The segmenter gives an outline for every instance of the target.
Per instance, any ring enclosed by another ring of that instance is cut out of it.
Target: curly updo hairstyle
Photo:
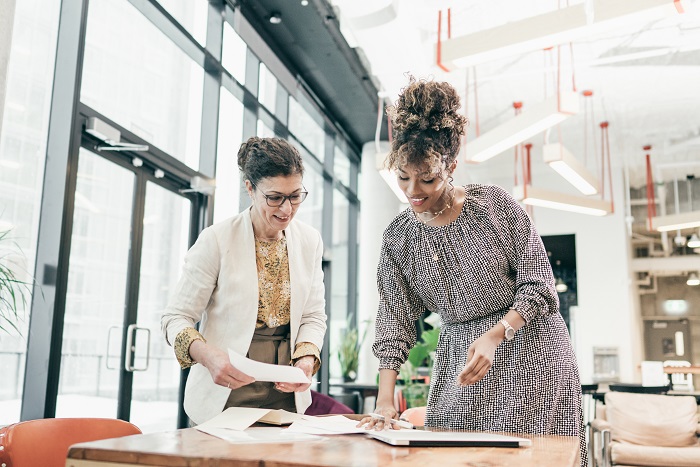
[[[298,174],[303,176],[304,170],[302,159],[297,149],[286,140],[278,138],[268,138],[252,137],[240,145],[237,157],[239,168],[246,178],[256,185],[264,178],[293,175]]]
[[[459,113],[460,100],[456,91],[449,83],[424,80],[416,80],[413,76],[409,76],[409,83],[402,91],[395,105],[387,108],[387,114],[391,120],[394,137],[386,163],[388,169],[394,169],[408,165],[420,167],[427,166],[431,172],[438,172],[451,164],[457,157],[460,147],[460,137],[464,135],[467,119]]]

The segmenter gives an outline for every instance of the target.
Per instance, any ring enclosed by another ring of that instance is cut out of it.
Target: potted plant
[[[359,352],[368,332],[369,326],[365,326],[364,332],[360,335],[357,328],[351,328],[348,324],[342,334],[339,347],[337,353],[338,359],[340,363],[341,371],[344,382],[353,382],[357,377],[357,373],[359,361]]]
[[[17,264],[12,258],[20,248],[10,240],[9,231],[2,231],[0,234],[0,331],[9,334],[11,329],[21,334],[19,327],[19,323],[23,318],[23,314],[27,304],[27,298],[31,293],[31,283],[20,280],[17,276],[15,272]],[[14,244],[13,248],[6,246],[7,242]]]
[[[430,385],[424,379],[420,378],[421,374],[431,375],[435,352],[439,338],[440,330],[436,323],[434,328],[427,330],[423,330],[419,340],[416,344],[409,352],[408,358],[401,369],[400,376],[403,381],[404,386],[402,391],[408,408],[414,407],[418,407],[427,405],[427,399]]]

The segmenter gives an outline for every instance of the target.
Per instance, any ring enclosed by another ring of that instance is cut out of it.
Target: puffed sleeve
[[[401,269],[401,261],[391,250],[390,234],[385,233],[382,245],[377,273],[377,280],[379,296],[379,304],[376,322],[375,340],[372,349],[374,354],[379,360],[379,369],[391,369],[398,372],[402,364],[407,360],[409,351],[416,343],[416,334],[415,321],[422,315],[424,308],[421,300],[409,286]]]
[[[492,197],[492,205],[501,235],[499,237],[502,243],[502,247],[508,256],[511,264],[515,271],[515,283],[516,291],[513,306],[527,322],[539,315],[553,314],[559,312],[559,302],[554,283],[554,278],[547,254],[541,239],[527,212],[504,190],[498,187],[493,187]]]

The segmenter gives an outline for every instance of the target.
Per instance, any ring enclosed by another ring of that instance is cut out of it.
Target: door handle
[[[130,324],[127,329],[126,355],[125,362],[125,370],[130,372],[139,371],[145,371],[148,369],[150,356],[150,329],[136,326],[136,324]],[[145,366],[142,368],[135,367],[132,361],[134,357],[136,349],[136,333],[140,330],[146,331],[147,335],[146,350],[146,359]]]

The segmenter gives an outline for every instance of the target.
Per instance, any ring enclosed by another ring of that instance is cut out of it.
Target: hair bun
[[[393,128],[396,132],[415,131],[453,129],[463,127],[466,122],[465,118],[458,112],[460,105],[459,97],[453,87],[447,83],[422,80],[417,81],[412,76],[408,85],[402,92],[393,109],[389,108],[389,113],[392,118]]]

